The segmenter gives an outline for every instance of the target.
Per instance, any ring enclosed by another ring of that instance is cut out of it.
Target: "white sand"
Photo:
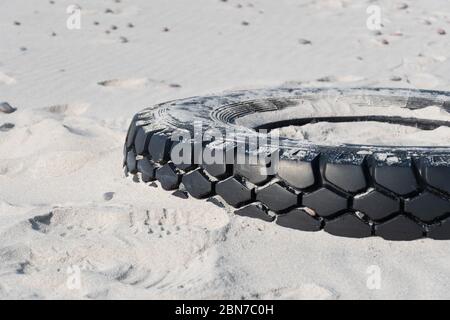
[[[232,89],[289,84],[312,86],[390,86],[450,89],[450,5],[444,1],[381,1],[384,27],[380,36],[365,28],[369,2],[342,0],[306,1],[235,1],[203,0],[195,1],[135,0],[77,1],[83,9],[81,30],[68,30],[66,8],[72,1],[36,1],[18,0],[0,2],[0,101],[7,101],[19,110],[11,114],[0,114],[0,125],[11,122],[14,128],[0,132],[0,298],[311,298],[450,298],[450,246],[444,241],[387,242],[377,238],[362,240],[339,238],[322,233],[304,233],[233,215],[209,202],[193,200],[182,201],[167,192],[125,179],[121,170],[122,144],[130,117],[142,108],[165,100]],[[381,269],[381,288],[372,291],[366,284],[373,264]],[[438,35],[437,28],[447,29],[447,35]],[[299,39],[311,40],[311,44],[300,44]],[[410,6],[406,9],[397,8],[405,2]],[[316,81],[327,76],[329,82]],[[399,76],[402,81],[390,81]]]
[[[279,136],[313,142],[322,145],[331,145],[354,144],[368,145],[389,146],[450,146],[450,128],[444,126],[431,130],[424,130],[414,127],[402,125],[371,121],[363,121],[361,122],[346,122],[338,123],[320,122],[307,124],[303,126],[289,126],[280,128],[275,130]]]

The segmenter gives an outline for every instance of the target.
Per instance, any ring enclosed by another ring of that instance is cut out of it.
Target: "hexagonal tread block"
[[[134,151],[132,150],[131,150],[127,152],[126,165],[127,171],[132,174],[138,173],[137,172],[137,168],[136,155]]]
[[[178,188],[181,179],[181,175],[177,172],[176,167],[171,163],[167,163],[160,168],[156,170],[156,179],[160,182],[163,189],[168,190],[173,190]]]
[[[372,227],[366,222],[362,220],[352,213],[347,213],[336,218],[330,221],[326,221],[324,228],[325,231],[329,233],[334,235],[348,237],[357,238],[361,238],[368,237],[372,235]]]
[[[399,200],[387,196],[376,190],[372,190],[368,192],[354,197],[353,207],[354,209],[363,213],[368,216],[371,220],[375,221],[383,219],[396,212],[400,210],[400,204]]]
[[[347,192],[355,193],[362,190],[366,188],[366,180],[364,174],[363,169],[361,165],[346,164],[342,164],[326,163],[323,175],[326,181]]]
[[[256,194],[256,200],[257,200],[263,203],[273,211],[278,212],[289,208],[297,204],[298,199],[297,195],[289,191],[284,187],[278,183],[276,183],[262,189],[258,190]]]
[[[277,176],[284,181],[290,185],[296,188],[301,189],[305,189],[310,187],[314,185],[315,181],[312,162],[305,161],[287,160],[280,160],[279,162]]]
[[[418,239],[423,237],[424,230],[423,230],[422,226],[417,223],[404,215],[400,215],[383,223],[375,225],[375,234],[387,240],[394,240],[398,241],[405,240],[413,240]]]
[[[143,182],[147,182],[154,181],[156,178],[155,173],[156,169],[155,165],[151,163],[148,159],[145,158],[137,161],[137,170],[141,173],[141,177]]]
[[[400,167],[402,166],[389,166],[385,165],[383,166],[375,166],[373,170],[373,178],[378,184],[399,195],[405,195],[413,192],[417,190],[417,182],[412,168],[408,166]]]
[[[233,173],[234,152],[235,148],[233,145],[226,145],[221,144],[218,146],[214,145],[216,144],[206,145],[203,152],[204,153],[202,166],[206,172],[210,175],[219,179],[223,179],[231,176]]]
[[[314,210],[319,216],[326,217],[330,216],[334,214],[347,208],[347,198],[344,197],[326,188],[322,188],[309,194],[303,195],[303,205]]]
[[[202,166],[207,173],[216,178],[221,179],[232,176],[232,165],[223,163],[221,164],[203,164]]]
[[[410,213],[422,221],[429,222],[434,220],[442,216],[447,213],[450,213],[450,202],[437,195],[431,193],[426,191],[413,198],[405,200],[405,211]]]
[[[281,226],[304,231],[308,231],[312,232],[322,230],[322,219],[319,217],[314,217],[309,214],[305,211],[301,209],[296,208],[296,209],[290,211],[284,214],[277,215],[276,223]]]
[[[248,203],[252,201],[254,193],[254,190],[248,188],[233,177],[228,178],[228,179],[218,182],[216,186],[216,193],[222,197],[227,203],[234,207],[238,207]]]
[[[437,223],[433,225],[429,226],[429,230],[427,234],[428,237],[433,239],[440,240],[450,240],[450,218],[448,218],[444,220]]]
[[[148,152],[148,145],[151,138],[153,134],[159,131],[160,130],[146,130],[145,127],[139,127],[136,132],[134,142],[136,153],[139,155],[146,155]]]
[[[167,162],[170,158],[170,153],[172,141],[170,136],[168,133],[158,132],[151,136],[150,141],[148,146],[148,150],[152,160],[156,162]]]
[[[259,206],[255,205],[250,205],[235,211],[235,214],[238,215],[253,218],[260,219],[269,222],[274,221],[275,217],[268,214],[264,209]]]
[[[213,182],[211,182],[203,172],[197,169],[197,170],[190,172],[182,176],[182,182],[185,187],[187,192],[192,196],[199,199],[204,198],[210,196],[213,192]]]
[[[429,185],[447,193],[450,193],[450,166],[428,166],[424,167],[422,175],[424,179]]]
[[[177,141],[172,144],[170,154],[171,161],[176,165],[176,167],[184,171],[191,171],[197,167],[198,160],[200,157],[195,153],[201,154],[202,150],[202,146],[200,144],[196,145],[191,141]]]
[[[235,174],[239,175],[245,178],[252,183],[256,185],[260,185],[262,184],[271,178],[271,176],[267,174],[267,169],[268,168],[263,165],[240,164],[235,164],[234,169]]]

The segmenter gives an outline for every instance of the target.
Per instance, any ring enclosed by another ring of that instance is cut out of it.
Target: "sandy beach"
[[[450,247],[448,241],[419,240],[410,242],[390,242],[379,238],[359,239],[337,238],[323,232],[313,233],[302,232],[235,215],[230,209],[210,200],[180,199],[161,189],[156,182],[150,186],[125,177],[122,167],[122,147],[131,118],[139,110],[163,101],[230,90],[291,85],[310,87],[393,87],[450,90],[450,3],[442,0],[417,1],[285,0],[226,0],[170,1],[158,0],[36,1],[17,0],[0,2],[0,102],[6,102],[17,110],[0,113],[0,299],[402,299],[450,299]],[[381,30],[369,30],[367,7],[375,4],[381,7]],[[81,15],[79,29],[68,22],[77,12]],[[373,286],[374,274],[379,281]]]

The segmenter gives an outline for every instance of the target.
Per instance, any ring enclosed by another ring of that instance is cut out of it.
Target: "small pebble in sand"
[[[17,21],[14,21],[14,25],[19,26],[21,25],[21,22]]]
[[[424,20],[423,23],[426,25],[431,25],[432,23],[432,22],[428,20]]]
[[[127,38],[123,36],[120,37],[120,42],[123,43],[128,43],[129,42],[128,38]]]
[[[250,23],[246,21],[242,21],[241,24],[244,26],[248,26]]]
[[[376,36],[378,36],[382,35],[382,32],[378,30],[377,30],[372,33]]]
[[[446,35],[446,31],[444,29],[440,28],[437,30],[437,33],[440,35]]]
[[[381,43],[384,45],[389,45],[389,41],[385,39],[382,39]]]
[[[303,45],[311,45],[312,43],[310,40],[306,39],[299,39],[299,43]]]
[[[392,81],[393,81],[397,82],[402,80],[402,78],[398,76],[393,76],[389,79]]]
[[[99,26],[99,22],[98,21],[94,21],[93,24],[97,26],[98,24]]]
[[[116,30],[119,28],[115,25],[112,25],[111,28],[111,30]]]
[[[15,125],[12,123],[5,123],[1,125],[0,126],[0,132],[6,132],[12,129]]]
[[[127,27],[132,28],[134,28],[134,24],[133,23],[129,23],[128,22]]]
[[[172,83],[168,85],[170,86],[168,87],[175,88],[181,88],[181,85],[176,83]]]
[[[161,30],[164,32],[168,32],[171,30],[167,27],[165,27]]]
[[[355,58],[359,59],[358,60],[362,61],[363,59],[363,57],[359,56]]]
[[[52,32],[51,35],[53,37],[57,36],[58,35],[54,32]]]
[[[13,107],[7,102],[1,102],[0,105],[0,112],[2,113],[9,114],[15,112],[17,109]]]
[[[408,4],[404,3],[399,4],[397,7],[399,10],[404,10],[408,8],[409,7]]]
[[[112,32],[109,30],[105,30],[105,34],[110,34]]]
[[[115,12],[111,9],[109,8],[108,7],[105,11],[106,14],[113,13]]]
[[[49,3],[53,5],[54,4],[56,3],[52,0],[50,0]]]
[[[25,47],[20,47],[20,50],[23,51],[27,51],[27,48]]]
[[[109,201],[114,197],[115,192],[107,192],[103,194],[103,198],[104,200]]]

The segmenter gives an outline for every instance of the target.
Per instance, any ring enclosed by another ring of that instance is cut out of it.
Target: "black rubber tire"
[[[165,190],[175,190],[183,184],[186,191],[195,198],[205,198],[219,194],[228,204],[238,209],[235,214],[272,221],[281,226],[306,231],[324,230],[333,235],[358,238],[372,236],[379,236],[389,240],[410,240],[426,237],[437,239],[450,239],[450,147],[392,147],[356,145],[324,146],[283,138],[276,150],[279,160],[276,174],[264,174],[260,166],[231,163],[219,165],[208,165],[200,163],[175,164],[171,158],[171,151],[175,144],[170,138],[177,129],[194,134],[194,121],[199,120],[208,127],[223,131],[232,125],[250,134],[259,128],[274,128],[283,124],[306,123],[315,119],[292,119],[261,125],[257,128],[243,128],[236,124],[236,119],[249,114],[279,110],[292,107],[294,102],[321,94],[334,95],[338,97],[363,95],[376,102],[385,101],[413,110],[432,105],[450,113],[450,92],[398,89],[316,89],[278,88],[262,90],[232,92],[218,96],[195,97],[163,103],[143,110],[133,118],[126,139],[124,151],[124,166],[128,173],[140,176],[142,181],[147,182],[157,179]],[[450,124],[444,121],[404,118],[392,118],[368,115],[355,120],[390,121],[430,128]],[[204,143],[202,148],[214,149],[214,141]],[[234,148],[232,144],[220,150],[224,154]],[[397,160],[394,164],[388,159],[393,157]],[[334,118],[326,118],[327,121],[339,121]],[[194,163],[194,154],[189,156]]]

